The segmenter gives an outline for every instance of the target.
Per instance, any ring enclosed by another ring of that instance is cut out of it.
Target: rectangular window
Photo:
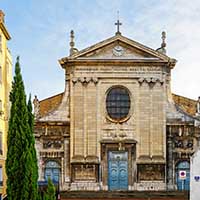
[[[0,166],[0,186],[3,186],[3,173],[2,166]]]
[[[0,66],[0,83],[2,83],[2,66]]]
[[[3,134],[4,133],[0,132],[0,155],[3,155],[3,140],[2,142],[3,138]]]
[[[2,36],[0,34],[0,52],[2,52]]]
[[[1,112],[3,111],[3,104],[1,98],[0,101],[0,114],[1,116]]]
[[[9,62],[7,60],[6,63],[6,68],[7,78],[9,76],[10,72]]]

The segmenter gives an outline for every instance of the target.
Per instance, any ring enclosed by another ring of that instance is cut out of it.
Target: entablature
[[[43,124],[36,124],[34,129],[34,133],[36,137],[42,137],[46,138],[45,137],[49,138],[50,137],[52,138],[57,137],[55,138],[60,137],[69,137],[69,129],[70,129],[68,125],[64,124],[66,125],[61,124],[63,125],[56,123],[52,123],[54,124],[50,123],[51,124],[46,123],[41,123]]]

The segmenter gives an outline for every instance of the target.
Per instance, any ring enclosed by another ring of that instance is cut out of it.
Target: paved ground
[[[105,199],[112,200],[158,200],[189,200],[189,194],[186,192],[179,192],[175,191],[167,192],[123,192],[107,192],[103,191],[93,192],[88,192],[82,191],[76,192],[72,192],[68,191],[70,192],[65,192],[61,193],[61,200],[90,200],[94,199],[97,200],[107,200]]]
[[[140,199],[136,198],[138,199],[134,198],[118,198],[110,199],[109,197],[109,200],[188,200],[188,197],[187,199],[177,198],[173,198],[173,199],[169,197],[170,198],[152,198],[154,199],[150,198],[144,198],[146,199],[142,198],[143,199],[139,198]],[[75,198],[75,199],[73,197],[73,200],[91,200],[93,198],[87,199],[82,199],[78,198],[80,199]],[[72,200],[72,198],[68,199],[69,198],[65,199],[60,199],[63,200]],[[96,199],[95,197],[95,200],[104,200],[102,199]]]
[[[109,200],[188,200],[188,198],[176,198],[164,197],[166,198],[160,197],[162,198],[109,198]],[[68,198],[63,198],[60,200],[73,200],[71,199],[75,200],[89,200],[94,199],[92,198],[83,198],[85,199],[79,198],[70,198],[70,199]],[[103,200],[102,198],[100,199],[94,198],[96,200]],[[105,197],[104,200],[106,199]]]

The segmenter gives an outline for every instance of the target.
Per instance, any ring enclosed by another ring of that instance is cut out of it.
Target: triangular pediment
[[[138,49],[134,47],[119,40],[118,40],[102,47],[89,52],[84,54],[84,55],[77,57],[77,59],[88,59],[86,58],[95,59],[159,59],[154,55],[152,55],[144,51]]]
[[[146,60],[169,61],[170,58],[164,54],[145,46],[135,41],[129,39],[121,35],[117,35],[115,36],[110,38],[80,51],[68,57],[68,59],[78,59],[76,60],[89,59],[127,59],[140,60]]]

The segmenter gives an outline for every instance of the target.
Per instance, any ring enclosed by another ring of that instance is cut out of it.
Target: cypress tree
[[[29,183],[30,187],[29,192],[29,200],[35,200],[37,197],[38,191],[37,182],[38,178],[38,174],[37,157],[35,147],[34,129],[34,115],[32,114],[32,110],[31,95],[29,95],[28,106],[27,104],[28,116],[28,123],[30,128],[30,132],[29,136],[27,133],[27,137],[29,141],[29,154],[31,162],[30,161],[31,166],[29,168]]]
[[[44,196],[44,200],[56,200],[56,196],[54,184],[52,182],[50,178],[48,178],[48,181],[47,190]]]
[[[37,200],[43,200],[42,196],[42,192],[38,191],[38,195]]]
[[[23,80],[22,78],[19,61],[19,57],[17,57],[17,61],[15,67],[15,74],[10,95],[11,106],[7,144],[8,147],[6,163],[7,183],[7,194],[8,200],[36,200],[37,196],[37,178],[36,167],[37,163],[36,158],[32,155],[36,156],[34,148],[34,139],[32,131],[33,127],[33,122],[30,114],[28,110],[28,106],[26,104],[26,98]]]

